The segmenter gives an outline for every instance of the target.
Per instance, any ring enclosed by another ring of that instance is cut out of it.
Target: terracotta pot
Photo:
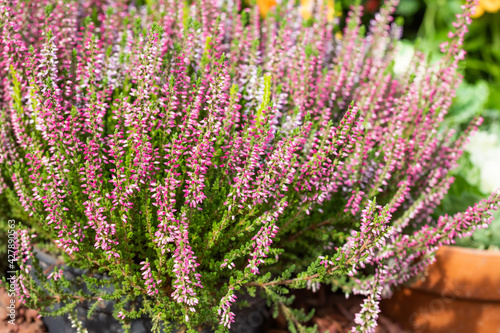
[[[384,315],[400,323],[404,328],[416,333],[432,332],[437,333],[443,332],[450,333],[500,333],[500,252],[488,251],[449,246],[444,246],[436,253],[436,262],[427,268],[424,278],[395,292],[392,298],[382,302],[381,307]]]

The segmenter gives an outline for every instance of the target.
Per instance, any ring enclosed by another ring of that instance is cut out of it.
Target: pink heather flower
[[[57,267],[56,267],[53,272],[48,275],[47,278],[48,279],[49,279],[53,278],[55,282],[56,281],[61,278],[63,274],[63,270],[61,269],[58,270]]]
[[[231,304],[235,302],[237,297],[234,294],[234,288],[230,287],[227,294],[221,300],[218,308],[218,312],[220,319],[219,325],[222,325],[230,329],[231,325],[231,324],[235,322],[235,314],[230,311]]]
[[[377,249],[385,244],[386,238],[390,237],[393,232],[392,228],[388,225],[391,219],[391,214],[389,211],[389,206],[383,208],[370,201],[369,203],[362,212],[360,232],[352,231],[350,236],[342,249],[342,253],[344,253],[347,258],[353,258],[352,268],[348,275],[352,276],[357,273],[356,267],[359,265],[364,268],[366,262],[370,262],[373,258]]]
[[[258,221],[263,224],[257,234],[252,239],[253,243],[252,244],[253,249],[250,255],[249,264],[245,267],[250,269],[251,274],[259,274],[258,266],[264,263],[264,259],[270,251],[270,247],[273,242],[273,239],[276,235],[279,229],[276,224],[276,220],[283,212],[288,205],[287,201],[281,200],[272,210],[265,213]]]
[[[149,296],[154,296],[158,294],[159,292],[157,288],[161,282],[161,280],[157,280],[155,281],[152,274],[150,264],[149,262],[144,261],[139,264],[144,265],[141,269],[142,273],[141,274]]]
[[[229,267],[227,268],[232,269],[236,266],[235,265],[233,262],[229,263],[228,264],[228,259],[225,259],[223,263],[222,263],[220,267],[222,268],[225,267]]]
[[[381,298],[381,294],[383,289],[381,279],[383,279],[385,270],[381,269],[382,270],[377,270],[373,279],[368,285],[365,290],[366,290],[367,297],[364,300],[361,306],[361,310],[355,316],[354,322],[358,325],[352,328],[351,332],[364,332],[371,333],[375,332],[377,325],[378,314],[380,313],[379,302]]]
[[[200,278],[202,274],[196,273],[196,267],[200,265],[196,261],[197,258],[192,251],[189,245],[188,232],[188,226],[184,212],[172,236],[175,239],[176,249],[173,255],[174,261],[173,273],[175,274],[175,280],[173,283],[174,291],[171,296],[178,303],[185,303],[191,312],[195,312],[195,307],[199,302],[194,287],[203,288]]]

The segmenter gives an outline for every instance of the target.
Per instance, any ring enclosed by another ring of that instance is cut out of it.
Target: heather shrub
[[[367,29],[361,25],[362,7],[352,6],[340,39],[340,21],[318,11],[305,22],[293,1],[282,1],[262,19],[258,7],[246,8],[238,1],[197,1],[188,6],[179,1],[159,0],[133,4],[126,1],[1,1],[1,137],[0,154],[2,198],[8,201],[13,215],[24,222],[16,233],[19,269],[16,287],[24,303],[46,315],[74,314],[76,304],[85,300],[91,304],[89,316],[102,301],[115,301],[114,314],[128,330],[132,319],[145,315],[153,320],[155,330],[181,327],[191,331],[211,325],[225,332],[235,320],[233,310],[240,294],[265,296],[273,310],[285,314],[291,331],[313,330],[302,325],[312,316],[290,306],[294,298],[288,296],[290,289],[318,289],[321,284],[367,296],[353,331],[374,331],[380,298],[421,271],[433,258],[437,248],[488,224],[499,201],[498,193],[459,214],[433,219],[431,215],[453,181],[448,171],[455,167],[468,135],[482,121],[476,118],[465,133],[456,133],[441,126],[461,78],[457,69],[464,54],[461,45],[469,23],[470,3],[464,7],[441,50],[445,56],[431,66],[423,53],[417,51],[406,73],[398,76],[392,72],[394,49],[402,28],[391,18],[397,1],[387,1]],[[81,278],[67,279],[57,265],[44,273],[32,251],[36,243],[53,242],[67,264],[86,270]],[[113,292],[105,292],[100,286],[113,286]],[[64,305],[56,311],[49,310],[55,303]]]

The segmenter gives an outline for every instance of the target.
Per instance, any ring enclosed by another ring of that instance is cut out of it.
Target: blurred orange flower
[[[494,13],[498,12],[500,9],[500,0],[479,0],[479,2],[477,6],[476,7],[475,14],[471,17],[476,18],[481,17],[485,12]]]
[[[315,8],[314,6],[317,5],[319,6],[318,12],[323,12],[324,0],[301,0],[299,10],[304,20],[308,20],[312,15]],[[268,12],[277,4],[277,0],[256,0],[257,4],[259,8],[261,16],[266,17]],[[335,15],[334,0],[326,0],[327,9],[327,17],[328,21],[332,21]]]
[[[301,0],[301,5],[299,9],[302,16],[304,20],[308,20],[312,15],[314,8],[315,4],[319,5],[319,11],[322,12],[323,10],[324,0]],[[334,0],[327,0],[327,17],[328,21],[332,21],[335,15]]]
[[[276,0],[257,0],[257,4],[260,10],[260,13],[262,17],[266,17],[267,14],[269,10],[277,4]]]

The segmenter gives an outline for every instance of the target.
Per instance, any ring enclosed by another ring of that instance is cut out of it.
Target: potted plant
[[[476,119],[464,134],[440,129],[460,78],[456,70],[463,53],[460,47],[468,26],[471,3],[464,7],[447,42],[441,46],[444,56],[438,64],[428,64],[423,53],[417,52],[407,72],[399,76],[392,74],[394,45],[402,27],[392,22],[396,1],[386,1],[367,30],[361,24],[362,6],[353,6],[340,39],[335,37],[339,20],[317,11],[306,22],[292,0],[275,5],[262,22],[258,8],[243,8],[240,2],[199,1],[188,6],[179,1],[81,2],[47,0],[1,3],[2,21],[0,159],[3,196],[24,224],[16,227],[14,246],[20,267],[10,284],[25,304],[47,316],[70,315],[79,331],[85,328],[74,309],[83,302],[90,304],[89,315],[103,302],[113,301],[113,315],[129,332],[132,320],[145,316],[152,320],[152,331],[184,330],[192,332],[208,327],[227,332],[235,320],[237,293],[266,298],[274,314],[283,313],[291,330],[311,331],[302,325],[312,315],[291,307],[290,289],[318,289],[321,284],[338,284],[345,292],[367,295],[353,330],[370,332],[375,329],[380,296],[422,270],[433,258],[438,247],[489,223],[492,211],[498,207],[499,192],[458,214],[429,222],[428,217],[453,180],[448,173],[455,166],[468,135],[481,121]],[[44,273],[32,249],[37,242],[55,245],[67,264],[85,272],[81,277],[67,278],[59,265]]]

